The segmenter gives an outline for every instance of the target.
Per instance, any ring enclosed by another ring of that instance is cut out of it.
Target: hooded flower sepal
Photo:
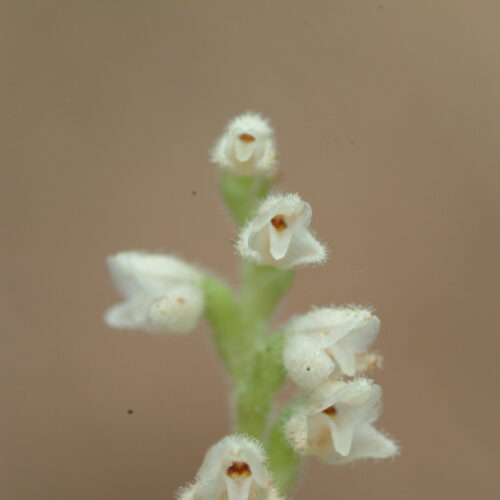
[[[137,329],[155,333],[185,333],[195,328],[203,311],[204,305],[204,297],[201,287],[202,273],[195,267],[173,256],[139,251],[120,252],[107,258],[108,266],[114,285],[125,300],[108,309],[105,314],[105,323],[114,328]]]
[[[397,454],[398,448],[394,441],[373,427],[381,411],[381,388],[370,380],[361,378],[350,382],[327,381],[310,394],[297,408],[286,425],[285,431],[291,444],[297,452],[318,457],[328,463],[339,465],[351,462],[358,459],[372,459],[388,458]]]
[[[267,458],[262,447],[257,441],[242,435],[231,435],[224,438],[209,449],[193,483],[180,491],[177,496],[177,500],[281,500],[271,482],[271,477],[266,467]]]
[[[327,378],[332,376],[338,378],[344,375],[351,377],[381,365],[382,359],[380,355],[367,351],[373,343],[380,328],[380,319],[374,315],[371,309],[354,306],[341,307],[317,308],[304,315],[297,316],[290,321],[286,327],[288,334],[285,343],[283,354],[284,365],[288,374],[297,385],[305,389],[312,389],[324,382]]]
[[[245,226],[241,231],[237,245],[237,249],[241,257],[257,264],[289,269],[305,265],[323,263],[326,259],[326,248],[312,234],[309,229],[312,213],[311,206],[305,202],[296,194],[288,194],[286,195],[270,195],[260,204],[254,217]]]

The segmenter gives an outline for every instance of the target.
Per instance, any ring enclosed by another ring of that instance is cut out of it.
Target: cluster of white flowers
[[[368,351],[379,331],[380,321],[369,308],[353,307],[316,308],[307,314],[293,318],[288,325],[288,335],[284,349],[283,358],[287,372],[297,385],[305,391],[305,395],[286,425],[286,434],[297,452],[316,456],[329,463],[342,464],[361,458],[388,458],[395,455],[398,449],[395,443],[371,425],[381,413],[381,388],[367,378],[353,378],[366,371],[381,365],[382,359],[378,354]],[[351,377],[347,382],[344,377]]]
[[[382,357],[370,350],[380,328],[380,321],[371,309],[357,306],[314,308],[306,314],[294,317],[286,325],[282,361],[287,374],[300,389],[300,395],[282,429],[290,444],[297,453],[315,456],[328,463],[341,464],[364,458],[388,458],[398,453],[398,446],[388,437],[373,427],[381,412],[381,388],[361,374],[381,365]],[[197,267],[171,255],[130,251],[119,253],[108,258],[108,266],[115,286],[125,300],[106,311],[105,320],[110,327],[136,329],[154,333],[172,333],[183,334],[195,328],[205,308],[206,299],[203,281],[207,275]],[[312,215],[312,208],[296,194],[272,194],[262,199],[241,229],[235,248],[242,258],[259,266],[288,270],[307,265],[324,263],[327,256],[326,248],[309,229]],[[209,450],[194,482],[178,492],[178,500],[280,500],[266,465],[266,454],[260,442],[243,435],[232,435],[224,438]],[[212,160],[222,169],[237,177],[257,176],[270,177],[276,169],[276,153],[272,129],[267,121],[257,114],[247,113],[231,121],[212,151]]]

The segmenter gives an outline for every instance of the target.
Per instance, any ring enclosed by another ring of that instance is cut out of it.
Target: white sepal
[[[268,175],[274,172],[276,164],[276,150],[273,135],[273,130],[266,119],[255,113],[246,113],[231,120],[222,136],[218,140],[211,153],[211,160],[222,168],[229,170],[238,175],[248,176],[258,174],[264,174]]]
[[[237,250],[242,257],[261,265],[268,265],[284,269],[288,269],[303,265],[323,263],[326,258],[326,249],[311,233],[308,228],[312,217],[312,210],[309,204],[305,202],[296,194],[289,194],[285,195],[271,195],[261,203],[254,218],[250,220],[241,231],[237,245]]]
[[[266,467],[267,458],[261,445],[253,439],[242,435],[232,435],[224,438],[209,449],[192,485],[182,489],[178,495],[178,500],[280,500],[271,483],[271,477]]]
[[[380,320],[367,308],[350,306],[313,309],[309,313],[293,318],[286,327],[289,334],[285,342],[283,353],[284,365],[289,375],[296,384],[306,389],[312,389],[320,384],[333,373],[337,376],[353,376],[379,364],[380,356],[366,352],[375,339],[380,327]]]
[[[204,298],[201,287],[202,274],[196,268],[173,256],[136,251],[122,252],[108,258],[107,263],[115,286],[125,300],[113,306],[106,311],[105,320],[108,326],[116,328],[138,329],[156,333],[185,333],[195,327],[204,308]]]
[[[310,394],[296,409],[286,426],[286,434],[292,445],[298,452],[316,456],[329,463],[342,464],[363,458],[389,458],[397,453],[398,447],[392,440],[375,429],[372,425],[381,413],[381,388],[370,380],[358,379],[351,382],[327,381]]]

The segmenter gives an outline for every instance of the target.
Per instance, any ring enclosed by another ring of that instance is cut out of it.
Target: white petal
[[[249,492],[252,485],[253,478],[251,476],[247,478],[241,479],[233,479],[225,475],[224,478],[226,484],[227,492],[227,500],[248,500],[249,496]]]
[[[341,465],[359,459],[383,459],[395,456],[398,452],[398,447],[394,441],[377,430],[371,425],[366,425],[356,431],[354,436],[350,454],[344,457],[338,454],[333,453],[325,459],[330,463]]]
[[[269,234],[270,248],[270,252],[273,258],[277,260],[283,259],[288,251],[293,234],[292,229],[286,229],[279,233],[271,224],[268,226]]]
[[[348,455],[351,449],[352,442],[355,429],[353,423],[349,421],[343,422],[343,425],[337,425],[338,423],[337,417],[328,417],[325,415],[326,418],[328,418],[334,448],[340,455],[344,456]]]
[[[322,264],[326,259],[326,247],[317,240],[314,237],[308,230],[304,229],[303,230],[294,232],[292,244],[290,244],[289,251],[284,259],[282,260],[281,265],[284,269],[288,269],[301,266],[313,264]]]
[[[196,484],[195,484],[182,488],[177,492],[176,497],[177,500],[203,500],[200,496],[196,494]]]
[[[241,162],[247,162],[254,153],[255,147],[255,143],[252,142],[248,143],[241,140],[237,139],[235,143],[235,152],[237,160]]]
[[[168,288],[177,284],[188,283],[199,283],[201,279],[201,274],[196,268],[173,256],[136,251],[122,252],[108,258],[108,264],[115,286],[126,298],[144,292],[154,295],[162,295]]]
[[[349,376],[354,376],[356,372],[356,367],[357,367],[355,354],[354,350],[348,341],[340,340],[328,349],[327,347],[327,352],[331,353],[339,365],[343,373]]]
[[[108,309],[105,314],[104,319],[107,325],[113,328],[128,329],[141,329],[150,330],[148,310],[151,298],[147,296],[138,296],[136,297],[117,304]]]

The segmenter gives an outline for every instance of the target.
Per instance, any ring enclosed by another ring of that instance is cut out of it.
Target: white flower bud
[[[280,500],[271,483],[271,478],[265,464],[267,460],[262,446],[256,441],[245,436],[233,435],[224,438],[208,450],[202,465],[198,472],[194,483],[181,490],[177,496],[178,500]]]
[[[289,334],[285,342],[283,357],[285,367],[289,375],[297,385],[306,389],[311,389],[320,384],[333,373],[338,376],[344,375],[353,376],[368,369],[380,365],[380,356],[366,352],[375,339],[380,327],[380,321],[377,316],[373,315],[371,309],[356,307],[317,308],[306,314],[293,318],[286,327]]]
[[[108,265],[114,285],[126,300],[108,309],[105,315],[107,325],[116,328],[139,329],[156,333],[170,332],[175,333],[185,333],[195,327],[203,310],[204,304],[204,297],[200,286],[202,274],[194,267],[173,256],[136,251],[118,253],[108,258]]]
[[[258,114],[252,113],[247,113],[233,119],[228,125],[224,133],[217,142],[212,151],[211,160],[222,168],[229,170],[238,175],[273,174],[276,163],[276,153],[272,129],[267,121]]]
[[[373,424],[381,413],[381,388],[370,380],[360,379],[348,383],[327,381],[315,390],[297,409],[286,425],[286,433],[292,445],[298,452],[316,456],[329,463],[336,464],[344,464],[358,459],[375,458],[390,458],[398,452],[398,446],[389,438],[374,428]]]
[[[261,265],[268,265],[286,269],[308,264],[321,263],[326,259],[326,249],[320,242],[316,240],[308,229],[312,215],[312,210],[309,204],[301,200],[297,194],[289,194],[285,195],[271,195],[261,203],[255,217],[248,222],[241,232],[236,248],[242,257]]]

